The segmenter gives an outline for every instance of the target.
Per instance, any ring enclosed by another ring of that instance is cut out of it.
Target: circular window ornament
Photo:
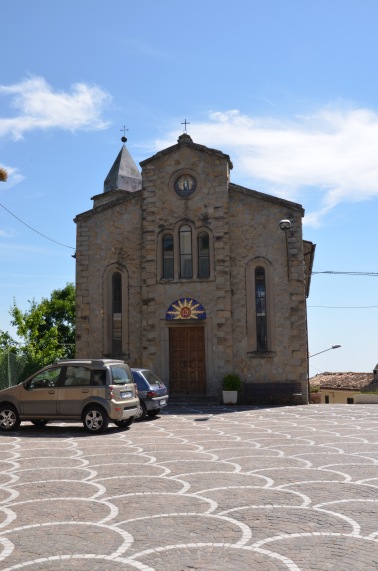
[[[204,308],[197,300],[190,298],[180,298],[172,303],[169,307],[166,313],[166,320],[197,320],[206,319],[206,312]]]
[[[187,174],[182,174],[175,180],[174,187],[176,193],[181,197],[185,198],[191,196],[195,191],[197,187],[197,182],[194,176]]]
[[[188,319],[191,317],[192,311],[190,307],[186,306],[187,307],[182,307],[180,311],[180,317],[183,319]]]

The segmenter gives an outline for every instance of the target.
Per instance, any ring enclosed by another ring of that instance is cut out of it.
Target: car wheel
[[[140,405],[138,408],[137,414],[135,418],[137,421],[141,421],[145,419],[147,414],[147,408],[144,402],[142,401],[140,401]]]
[[[157,416],[160,413],[161,409],[160,408],[156,409],[153,409],[147,412],[148,416],[153,417]]]
[[[116,426],[123,429],[128,427],[134,422],[135,418],[136,417],[130,417],[129,419],[118,421],[113,421]]]
[[[44,419],[34,419],[30,421],[33,422],[31,423],[38,427],[42,427],[46,425],[49,421]]]
[[[10,431],[15,430],[19,427],[21,422],[17,410],[11,405],[2,405],[0,408],[0,431]]]
[[[86,408],[83,415],[83,424],[86,431],[90,433],[100,433],[106,429],[109,423],[109,418],[105,411],[102,407],[93,405]]]

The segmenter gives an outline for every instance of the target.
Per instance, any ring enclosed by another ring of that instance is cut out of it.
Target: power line
[[[374,277],[378,276],[378,273],[374,272],[351,272],[331,271],[327,271],[323,270],[323,271],[312,272],[312,275],[317,274],[332,274],[341,275],[364,276],[374,276]],[[308,305],[307,308],[317,308],[340,309],[366,309],[377,308],[378,306],[374,305],[368,306],[337,306],[315,305]]]
[[[315,305],[309,305],[306,307],[311,308],[322,308],[341,309],[363,309],[378,308],[378,306],[374,305],[370,306],[335,306]]]
[[[50,241],[59,245],[70,249],[75,250],[75,248],[59,242],[45,235],[34,228],[22,220],[2,204],[0,202],[0,206],[21,223],[37,234]],[[324,274],[347,275],[357,275],[374,276],[378,276],[378,272],[352,272],[330,271],[317,271],[315,272],[311,272],[311,275]],[[310,307],[330,307],[328,306],[307,306]],[[366,306],[366,308],[373,308],[378,306]],[[344,308],[349,308],[348,306]]]
[[[326,274],[345,275],[353,275],[362,276],[360,275],[367,276],[378,276],[378,272],[351,272],[331,271],[319,271],[315,272],[312,272],[311,275],[320,274]]]
[[[27,227],[34,232],[38,234],[44,238],[50,241],[59,245],[70,249],[75,250],[75,248],[61,243],[43,234],[26,223],[19,218],[2,204],[0,202],[0,206],[10,214],[21,223]]]

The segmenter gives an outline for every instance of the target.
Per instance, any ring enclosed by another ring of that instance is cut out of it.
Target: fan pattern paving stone
[[[187,571],[191,570],[210,571],[370,571],[378,569],[378,408],[373,405],[312,405],[300,407],[271,408],[206,406],[168,407],[162,415],[122,430],[112,426],[102,435],[87,435],[78,424],[53,423],[41,429],[25,422],[16,433],[0,433],[0,570],[5,571]]]

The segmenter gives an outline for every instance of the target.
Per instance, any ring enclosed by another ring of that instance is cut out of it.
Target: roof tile
[[[373,373],[339,372],[325,372],[316,375],[309,380],[311,387],[316,387],[332,389],[341,389],[352,390],[350,389],[360,390],[368,386],[374,381],[374,377]]]

